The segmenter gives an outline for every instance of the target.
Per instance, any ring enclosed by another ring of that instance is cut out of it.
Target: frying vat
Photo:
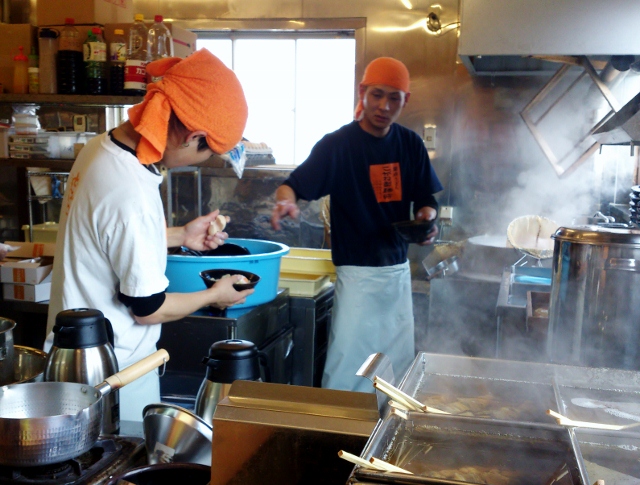
[[[77,383],[57,382],[39,382],[11,385],[0,388],[0,465],[15,466],[34,466],[61,462],[76,457],[92,448],[99,435],[102,417],[103,396],[126,385],[170,359],[166,350],[159,350],[144,359],[111,376],[95,387]]]
[[[379,458],[413,473],[410,481],[402,481],[406,475],[368,470],[356,466],[354,476],[363,482],[390,483],[453,483],[460,484],[507,483],[511,485],[538,485],[548,483],[559,485],[582,485],[580,471],[571,446],[569,432],[561,426],[499,421],[418,413],[409,413],[406,419],[392,413],[388,415],[374,432],[361,457],[367,460],[372,457]]]

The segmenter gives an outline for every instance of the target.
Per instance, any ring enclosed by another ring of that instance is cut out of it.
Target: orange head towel
[[[389,86],[400,90],[406,93],[410,93],[410,77],[408,69],[402,62],[390,57],[380,57],[370,62],[366,68],[360,86],[383,85]],[[359,99],[355,112],[354,119],[359,120],[363,110],[362,100]]]
[[[248,109],[243,90],[234,72],[229,69],[216,57],[205,49],[200,49],[184,59],[174,57],[154,61],[147,65],[147,72],[154,77],[163,76],[159,82],[148,84],[144,101],[128,110],[129,118],[135,129],[142,137],[137,147],[137,155],[142,164],[151,164],[157,162],[161,159],[166,149],[169,119],[172,110],[186,127],[191,131],[206,131],[208,145],[215,153],[222,154],[229,151],[241,140],[248,114]]]

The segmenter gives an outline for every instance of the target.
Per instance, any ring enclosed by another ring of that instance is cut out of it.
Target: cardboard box
[[[17,247],[18,249],[9,252],[8,255],[10,259],[23,258],[21,259],[40,257],[44,256],[53,257],[55,254],[55,243],[35,243],[25,242],[5,241],[5,244],[13,247]]]
[[[65,18],[70,17],[74,18],[76,24],[80,24],[95,23],[100,24],[124,22],[133,22],[134,15],[133,4],[133,0],[38,0],[36,3],[36,22],[38,26],[47,26],[64,24]]]
[[[37,285],[50,279],[53,263],[52,258],[35,258],[34,262],[14,261],[10,260],[4,261],[0,269],[0,280],[4,283],[20,283],[28,285]]]
[[[193,32],[178,27],[169,22],[165,22],[165,23],[171,32],[173,38],[174,52],[174,56],[184,58],[194,52],[197,38],[197,34]],[[116,23],[114,24],[108,24],[104,25],[104,32],[103,34],[106,42],[108,46],[114,36],[114,29],[123,29],[127,39],[131,23]],[[148,29],[153,23],[146,23]]]
[[[3,92],[8,93],[13,93],[13,80],[14,66],[13,57],[19,53],[18,47],[23,46],[23,51],[26,56],[31,52],[32,46],[37,45],[37,31],[36,27],[29,24],[14,24],[0,23],[0,63],[0,82],[3,87]]]
[[[34,285],[19,284],[7,283],[3,283],[3,298],[6,300],[15,300],[35,302],[40,302],[49,300],[51,287],[51,282],[49,281]]]

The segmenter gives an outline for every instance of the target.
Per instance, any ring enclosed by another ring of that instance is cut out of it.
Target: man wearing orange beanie
[[[80,152],[71,170],[64,196],[55,255],[47,331],[53,328],[57,314],[64,309],[89,308],[100,310],[110,322],[114,331],[114,348],[120,369],[140,360],[155,351],[161,328],[159,323],[174,321],[210,305],[222,308],[243,302],[253,290],[238,292],[231,286],[239,279],[238,275],[221,280],[211,288],[192,293],[165,293],[169,281],[165,276],[168,247],[184,246],[196,250],[213,249],[223,244],[228,236],[224,231],[209,235],[210,224],[219,214],[218,210],[194,220],[184,226],[167,228],[159,188],[163,177],[156,165],[173,168],[206,161],[214,153],[221,154],[233,148],[241,139],[247,117],[247,107],[242,88],[234,73],[207,50],[199,50],[185,59],[168,58],[149,63],[146,71],[162,80],[149,85],[143,102],[129,109],[129,120],[112,130],[92,139]],[[160,401],[158,375],[150,373],[120,390],[120,415],[123,420],[141,421],[145,404]],[[45,345],[45,350],[53,343],[51,333]]]
[[[406,66],[395,58],[382,57],[372,61],[367,67],[359,87],[359,100],[355,113],[355,121],[324,137],[315,145],[309,156],[276,191],[276,203],[272,215],[272,225],[277,231],[284,216],[298,217],[297,199],[314,200],[330,194],[331,246],[337,276],[327,356],[322,385],[329,388],[358,391],[374,391],[370,382],[354,375],[371,353],[382,352],[390,358],[397,376],[404,372],[414,358],[414,327],[409,264],[407,258],[408,245],[394,229],[392,223],[408,220],[412,209],[416,220],[436,220],[438,205],[434,196],[442,187],[430,163],[424,144],[417,134],[395,123],[410,97],[410,77]],[[432,244],[438,232],[436,224],[420,245]]]

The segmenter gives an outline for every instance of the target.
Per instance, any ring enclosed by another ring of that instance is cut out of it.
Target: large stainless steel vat
[[[640,339],[640,230],[627,228],[617,229],[598,226],[580,226],[576,227],[561,227],[554,235],[554,255],[550,303],[547,353],[552,362],[595,367],[609,367],[636,370],[640,369],[640,348],[637,343]]]

